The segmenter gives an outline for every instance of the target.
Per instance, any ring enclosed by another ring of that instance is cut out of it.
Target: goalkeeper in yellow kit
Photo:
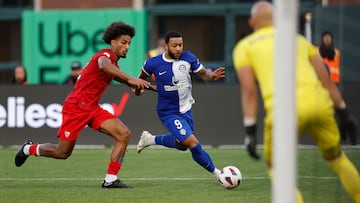
[[[323,157],[331,168],[337,173],[344,188],[356,203],[360,203],[360,179],[358,171],[340,148],[340,138],[339,131],[334,116],[334,108],[338,111],[341,120],[341,124],[349,133],[351,140],[355,140],[357,133],[357,127],[356,120],[347,112],[345,103],[339,91],[336,86],[330,79],[327,73],[321,58],[318,54],[317,49],[303,37],[297,35],[296,97],[296,101],[298,128],[299,133],[304,132],[310,135],[319,148]],[[245,140],[245,144],[250,155],[256,159],[260,158],[256,151],[256,132],[257,100],[257,83],[259,84],[266,114],[264,136],[264,144],[265,158],[268,168],[269,174],[271,177],[271,150],[272,123],[273,113],[274,75],[274,28],[272,25],[272,4],[266,1],[259,1],[253,5],[249,22],[250,26],[256,31],[242,40],[235,47],[233,53],[234,66],[240,83],[242,107],[244,115],[244,122],[246,134]],[[304,202],[301,193],[297,190],[297,202]]]

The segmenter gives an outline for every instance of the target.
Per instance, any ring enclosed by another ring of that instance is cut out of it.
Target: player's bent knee
[[[189,148],[187,146],[176,140],[175,139],[175,143],[176,145],[178,150],[183,151],[185,151]]]
[[[123,138],[124,139],[129,140],[131,137],[131,132],[128,128],[126,131],[121,134],[121,135]]]
[[[324,159],[329,161],[333,160],[337,158],[341,155],[341,149],[338,147],[330,147],[332,148],[322,149],[321,152]]]
[[[124,130],[119,130],[115,133],[112,136],[116,139],[114,140],[121,141],[129,141],[131,137],[131,131],[128,129]]]

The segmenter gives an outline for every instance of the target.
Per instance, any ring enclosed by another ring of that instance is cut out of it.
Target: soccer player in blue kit
[[[156,80],[156,86],[158,93],[158,100],[157,109],[158,115],[161,121],[166,127],[170,133],[162,135],[154,136],[147,131],[143,131],[137,146],[137,152],[139,153],[145,148],[151,145],[159,145],[184,151],[190,149],[193,158],[197,163],[208,171],[214,174],[217,179],[220,170],[216,168],[208,153],[204,150],[194,134],[194,129],[192,111],[192,104],[195,102],[192,96],[192,86],[190,72],[196,73],[204,80],[217,80],[225,77],[225,67],[220,67],[213,71],[213,70],[206,68],[200,63],[198,58],[189,51],[183,51],[183,39],[181,33],[174,31],[170,31],[165,36],[166,52],[155,57],[147,59],[144,64],[139,77],[145,80],[154,73]],[[137,96],[141,94],[145,91],[142,89],[133,90]]]

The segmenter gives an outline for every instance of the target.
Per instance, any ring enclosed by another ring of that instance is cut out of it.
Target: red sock
[[[110,162],[108,166],[107,174],[117,175],[121,167],[122,163],[123,162]]]
[[[37,152],[37,148],[39,144],[33,144],[35,145],[31,145],[29,148],[29,151],[30,155],[39,156],[39,154]]]

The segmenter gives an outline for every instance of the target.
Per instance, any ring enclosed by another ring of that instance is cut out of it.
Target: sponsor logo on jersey
[[[168,72],[166,71],[162,71],[164,72],[159,72],[159,76],[163,75]]]

